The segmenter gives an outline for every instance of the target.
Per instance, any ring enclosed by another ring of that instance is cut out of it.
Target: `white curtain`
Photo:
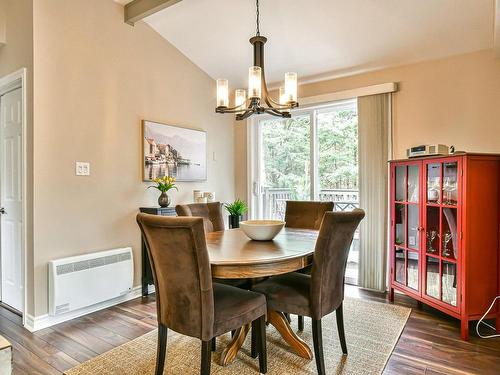
[[[365,219],[360,224],[359,282],[360,287],[381,291],[386,291],[387,247],[387,226],[388,220],[387,209],[388,165],[389,153],[392,147],[391,142],[391,93],[358,97],[359,174],[360,198],[360,208],[364,209],[366,213]]]

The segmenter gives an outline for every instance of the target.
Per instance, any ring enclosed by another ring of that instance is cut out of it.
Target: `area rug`
[[[327,374],[381,374],[397,342],[410,314],[411,309],[405,307],[350,298],[346,298],[344,305],[344,313],[346,336],[349,356],[342,355],[336,327],[335,314],[331,314],[323,319],[323,342]],[[119,375],[146,375],[154,374],[157,334],[156,330],[88,361],[68,371],[65,375]],[[295,355],[271,325],[267,330],[268,374],[291,375],[308,375],[317,374],[315,360],[309,361]],[[165,374],[186,375],[199,374],[201,344],[199,340],[191,338],[169,331]],[[221,367],[218,363],[221,351],[230,340],[230,334],[217,338],[217,351],[212,354],[212,374],[244,375],[259,373],[258,360],[250,357],[250,334],[233,363],[226,367]],[[312,349],[311,319],[305,318],[305,330],[299,334]],[[292,317],[292,328],[296,330],[298,318]]]

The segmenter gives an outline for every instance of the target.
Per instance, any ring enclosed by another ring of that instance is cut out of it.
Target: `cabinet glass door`
[[[441,163],[435,163],[433,164],[428,164],[427,167],[427,202],[434,204],[441,204]]]
[[[455,160],[437,162],[424,163],[426,172],[425,185],[426,197],[425,218],[425,252],[426,258],[424,263],[425,287],[424,294],[452,307],[457,307],[457,268],[459,240],[459,223],[458,206],[460,182],[459,177],[459,162]]]
[[[394,187],[394,214],[393,218],[394,260],[393,258],[394,270],[393,277],[395,282],[405,287],[418,291],[419,289],[419,265],[420,259],[421,237],[420,198],[420,163],[409,163],[396,166],[394,169],[394,177],[393,181]]]
[[[458,195],[458,162],[447,162],[443,164],[443,203],[446,205],[450,205],[454,206],[457,205]]]

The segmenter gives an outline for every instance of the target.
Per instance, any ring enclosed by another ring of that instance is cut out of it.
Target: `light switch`
[[[77,176],[89,176],[90,174],[90,163],[88,162],[76,162],[75,167],[75,172]]]

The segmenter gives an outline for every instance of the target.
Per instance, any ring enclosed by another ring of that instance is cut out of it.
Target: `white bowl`
[[[272,240],[281,230],[284,227],[285,223],[284,221],[274,220],[249,220],[240,222],[240,227],[247,236],[253,240],[264,241]]]

